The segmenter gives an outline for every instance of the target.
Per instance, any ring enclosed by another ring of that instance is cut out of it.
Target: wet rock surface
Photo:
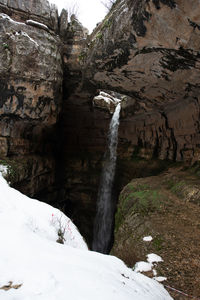
[[[65,101],[60,118],[59,129],[62,144],[60,156],[60,170],[62,170],[61,183],[63,192],[58,198],[58,202],[61,207],[66,207],[66,209],[71,216],[81,232],[91,245],[93,232],[93,224],[96,208],[96,198],[101,170],[102,165],[101,164],[106,146],[107,133],[110,121],[110,113],[98,110],[94,110],[92,103],[92,99],[90,100],[90,94],[76,91]]]

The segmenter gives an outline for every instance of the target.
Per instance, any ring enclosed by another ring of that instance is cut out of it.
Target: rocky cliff
[[[64,97],[62,113],[62,121],[60,125],[63,139],[62,146],[62,153],[65,169],[63,173],[64,182],[63,199],[67,198],[75,220],[80,226],[85,223],[83,233],[87,236],[91,234],[96,202],[96,197],[103,154],[105,150],[106,138],[110,117],[108,110],[98,109],[93,106],[93,97],[99,94],[99,90],[118,92],[128,99],[123,105],[119,130],[118,161],[118,169],[116,179],[116,193],[134,176],[145,176],[155,174],[168,166],[168,161],[183,161],[189,164],[199,160],[199,73],[200,7],[198,1],[191,1],[189,5],[187,0],[167,1],[138,1],[118,0],[103,21],[95,29],[89,38],[78,48],[79,56],[76,52],[76,43],[72,42],[73,46],[74,59],[66,52],[65,59],[65,82],[69,83],[64,86]],[[145,160],[142,164],[137,159]],[[88,212],[85,217],[84,211]]]
[[[54,182],[55,166],[55,161],[52,144],[55,134],[55,127],[60,109],[62,97],[62,88],[63,72],[61,52],[61,39],[55,34],[58,30],[58,15],[55,7],[50,7],[48,1],[4,1],[0,0],[0,87],[1,91],[0,96],[0,154],[2,159],[2,163],[9,163],[9,159],[13,161],[12,182],[31,196],[50,185]]]
[[[145,151],[147,156],[155,155],[161,159],[182,160],[194,160],[199,158],[199,66],[200,58],[199,54],[200,34],[200,5],[198,1],[189,1],[184,0],[168,1],[140,0],[128,1],[116,1],[109,13],[93,34],[92,38],[89,43],[89,49],[86,58],[86,65],[84,77],[86,86],[88,84],[117,91],[129,95],[132,99],[124,113],[124,118],[121,122],[120,137],[128,143],[133,150],[139,146],[141,155],[144,156]]]
[[[96,203],[96,198],[103,157],[106,145],[108,127],[111,117],[109,110],[103,105],[99,109],[94,106],[93,98],[102,90],[111,94],[120,95],[124,100],[120,119],[118,154],[118,165],[116,177],[115,200],[124,185],[128,183],[131,178],[155,175],[176,161],[180,161],[190,164],[199,161],[200,150],[199,97],[200,81],[199,83],[200,5],[198,1],[175,0],[117,0],[108,14],[88,38],[86,30],[75,17],[68,21],[67,11],[63,10],[59,18],[56,8],[45,1],[40,0],[22,1],[0,0],[0,88],[0,153],[1,163],[12,164],[10,177],[13,184],[28,195],[36,196],[63,208],[67,214],[71,215],[85,237],[91,242]]]

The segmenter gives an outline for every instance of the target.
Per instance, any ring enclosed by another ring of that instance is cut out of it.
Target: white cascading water
[[[94,234],[93,239],[92,250],[102,253],[108,253],[110,243],[112,234],[113,221],[114,215],[114,206],[112,198],[112,191],[115,174],[117,153],[118,135],[119,120],[120,114],[121,104],[119,103],[117,105],[110,124],[108,136],[108,146],[104,156],[104,162],[99,187],[97,199],[97,211],[94,224]]]

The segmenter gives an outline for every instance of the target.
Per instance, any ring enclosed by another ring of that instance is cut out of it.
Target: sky
[[[96,24],[102,20],[107,12],[106,8],[104,6],[101,2],[101,0],[49,0],[50,3],[55,3],[58,8],[59,12],[60,12],[64,6],[64,8],[73,7],[73,5],[77,3],[79,13],[78,16],[79,21],[83,24],[83,26],[87,28],[89,30],[90,34],[94,28],[95,28]]]

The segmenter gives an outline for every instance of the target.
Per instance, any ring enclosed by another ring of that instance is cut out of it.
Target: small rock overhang
[[[126,95],[121,94],[113,91],[102,90],[98,90],[98,92],[99,94],[93,98],[92,103],[93,103],[93,107],[102,109],[110,113],[111,114],[113,114],[117,105],[120,103],[121,103],[122,107],[123,107],[130,97]]]

